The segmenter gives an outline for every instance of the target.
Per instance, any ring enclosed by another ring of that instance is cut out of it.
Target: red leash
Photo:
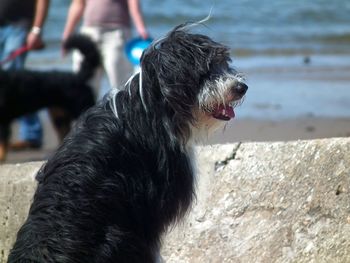
[[[14,59],[18,56],[30,50],[29,49],[27,46],[23,46],[17,49],[12,52],[11,53],[8,57],[1,61],[0,60],[0,65],[2,65]]]

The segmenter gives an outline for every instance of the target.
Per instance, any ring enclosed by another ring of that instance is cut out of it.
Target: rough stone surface
[[[227,147],[231,147],[231,153],[227,154],[228,158],[210,165],[212,171],[206,170],[205,184],[200,184],[200,194],[205,193],[203,198],[199,195],[197,204],[185,223],[170,233],[166,240],[163,254],[168,262],[214,263],[231,262],[284,262],[327,263],[334,262],[341,263],[350,262],[350,139],[332,139],[328,140],[300,141],[285,143],[246,143],[239,146],[224,146],[227,153]],[[206,151],[214,151],[201,158],[207,158],[206,164],[215,161],[210,158],[221,151],[222,147],[214,147]]]
[[[38,162],[12,165],[0,165],[0,262],[6,262],[9,250],[14,240],[19,227],[26,218],[31,200],[36,187],[35,176],[38,169],[42,164]]]
[[[198,184],[197,199],[193,209],[184,222],[176,226],[165,238],[162,254],[167,263],[177,263],[266,262],[345,263],[350,261],[350,138],[337,138],[320,140],[270,143],[250,143],[219,145],[198,148]],[[35,187],[33,176],[42,163],[31,163],[19,165],[0,167],[0,211],[1,215],[0,236],[0,262],[5,262],[10,245],[14,240],[18,227],[25,218]]]

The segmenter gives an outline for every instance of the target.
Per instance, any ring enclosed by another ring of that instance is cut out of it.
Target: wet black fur
[[[66,118],[71,119],[75,119],[88,108],[94,105],[95,101],[92,89],[87,83],[89,79],[93,76],[95,70],[100,64],[99,52],[93,42],[87,37],[80,35],[76,35],[69,38],[65,44],[66,50],[75,49],[79,49],[84,56],[84,60],[80,71],[76,73],[70,72],[64,72],[56,70],[52,71],[40,71],[28,70],[8,71],[0,70],[0,141],[8,141],[10,135],[9,125],[14,119],[26,114],[31,113],[43,108],[49,108],[54,107],[62,109],[67,115]]]
[[[80,119],[74,129],[54,155],[41,169],[37,175],[38,187],[26,221],[18,233],[16,242],[9,257],[9,263],[19,262],[102,263],[106,262],[131,263],[138,262],[147,263],[156,262],[159,252],[162,235],[171,224],[182,218],[189,208],[194,195],[195,181],[187,143],[191,135],[190,124],[196,122],[191,110],[198,106],[197,96],[205,80],[213,77],[212,73],[228,67],[229,56],[227,48],[202,35],[190,34],[176,28],[164,39],[144,52],[142,59],[142,92],[139,88],[139,75],[135,76],[129,87],[88,110]],[[111,102],[116,100],[118,118],[114,113]],[[143,103],[139,94],[143,93]]]

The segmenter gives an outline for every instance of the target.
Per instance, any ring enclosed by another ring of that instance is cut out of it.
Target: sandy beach
[[[350,118],[327,118],[305,117],[300,118],[276,121],[272,120],[241,119],[237,118],[227,124],[225,129],[217,131],[208,141],[207,144],[230,143],[244,141],[242,142],[253,141],[281,141],[300,140],[321,138],[340,137],[350,137]],[[58,145],[58,141],[55,133],[49,120],[44,115],[44,144],[41,150],[28,150],[17,152],[10,151],[8,155],[7,163],[18,163],[32,161],[37,161],[46,160],[55,150]],[[14,122],[12,140],[17,140],[16,134],[18,125]]]

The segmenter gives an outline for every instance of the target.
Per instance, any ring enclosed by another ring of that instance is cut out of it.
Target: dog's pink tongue
[[[227,120],[231,119],[235,117],[235,113],[234,112],[233,107],[229,106],[220,105],[216,111],[216,114],[213,116],[219,119],[226,120]]]
[[[225,115],[230,116],[228,117],[233,118],[235,117],[235,113],[234,112],[233,107],[229,106],[222,106],[224,105],[220,106],[221,108],[225,110]]]
[[[235,116],[235,112],[234,112],[232,107],[231,106],[227,106],[221,105],[219,107],[219,112],[222,112],[222,114],[227,116],[231,118],[230,119],[234,118]]]

